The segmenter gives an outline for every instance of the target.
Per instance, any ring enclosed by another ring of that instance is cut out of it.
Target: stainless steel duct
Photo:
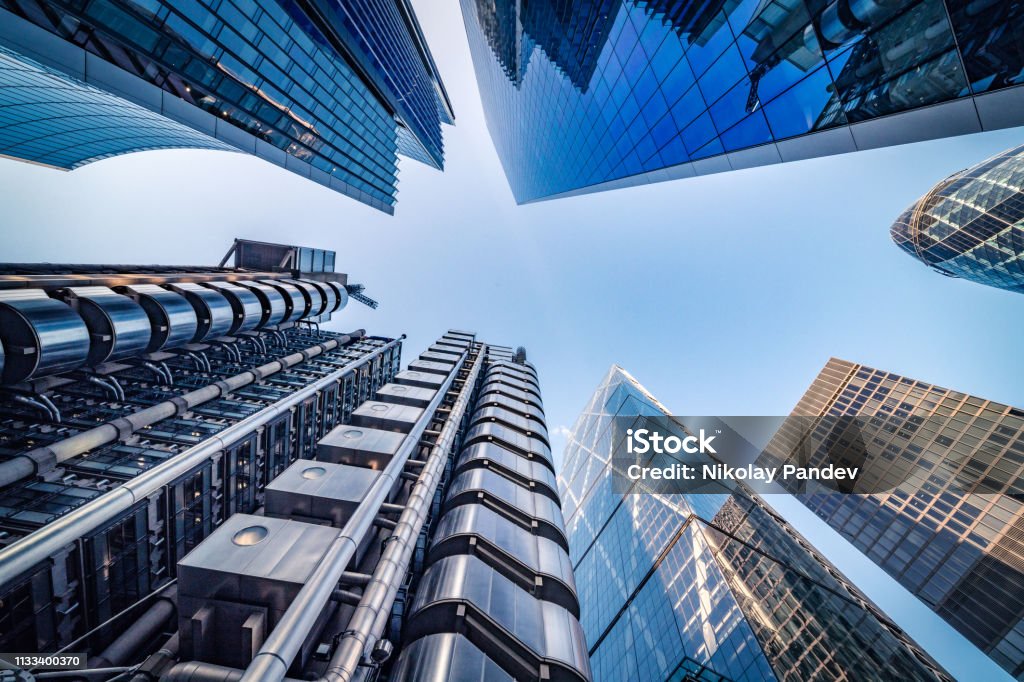
[[[202,285],[219,291],[230,303],[234,316],[232,325],[228,332],[230,334],[254,330],[259,326],[263,317],[263,307],[260,301],[253,292],[230,282],[207,282]]]
[[[302,318],[305,314],[307,304],[303,293],[294,285],[283,281],[275,280],[259,280],[259,283],[274,288],[283,296],[286,308],[286,314],[283,322],[293,322]]]
[[[145,351],[152,352],[166,348],[174,348],[191,342],[197,331],[198,321],[195,309],[182,295],[153,284],[142,284],[119,287],[118,291],[130,297],[142,307],[148,316],[151,324],[151,340]]]
[[[192,341],[197,342],[214,339],[227,334],[230,330],[234,321],[232,308],[227,298],[217,290],[205,287],[195,283],[177,283],[168,285],[169,289],[182,295],[193,307],[197,316],[197,329]]]
[[[86,362],[89,350],[89,331],[81,317],[65,304],[51,298],[41,289],[0,290],[0,342],[3,346],[4,360],[0,381],[5,384],[12,384],[27,380],[35,376],[62,372],[78,368]]]
[[[152,332],[150,320],[143,308],[129,297],[117,293],[105,286],[85,286],[60,289],[58,293],[82,318],[89,330],[90,342],[87,362],[91,365],[122,359],[145,352],[149,345]]]
[[[260,301],[263,311],[259,326],[260,329],[270,326],[274,326],[283,322],[287,315],[287,306],[284,296],[277,289],[256,281],[236,281],[235,284],[248,290],[255,294]]]

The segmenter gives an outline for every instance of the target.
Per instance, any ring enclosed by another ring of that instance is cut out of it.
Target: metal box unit
[[[424,412],[423,408],[416,407],[372,400],[367,400],[352,413],[352,424],[356,426],[405,433],[409,433]]]
[[[269,516],[321,523],[326,522],[338,528],[342,527],[362,501],[373,483],[381,475],[378,471],[354,466],[301,459],[295,462],[266,487],[265,512]]]
[[[457,358],[466,350],[462,347],[437,342],[429,347],[428,351],[432,353],[442,353]]]
[[[178,564],[179,636],[183,660],[198,660],[238,668],[246,667],[337,536],[337,530],[330,527],[237,513],[230,518]],[[295,659],[300,668],[307,664],[329,610],[324,611]]]
[[[346,425],[335,428],[319,442],[317,450],[317,461],[346,464],[378,470],[383,469],[397,453],[406,437],[403,433]]]
[[[447,377],[442,375],[410,370],[405,370],[395,374],[394,379],[395,383],[425,388],[439,389]]]
[[[408,365],[408,369],[413,371],[446,375],[452,371],[453,365],[451,364],[436,362],[425,360],[415,360]]]
[[[389,383],[377,390],[377,399],[387,402],[415,407],[426,408],[436,395],[437,391],[433,389]]]
[[[419,360],[426,361],[454,366],[459,356],[441,352],[428,351],[423,353],[419,356]]]

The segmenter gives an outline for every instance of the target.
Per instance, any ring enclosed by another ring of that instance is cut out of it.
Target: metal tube
[[[35,462],[53,459],[58,464],[103,445],[115,441],[161,420],[172,417],[179,413],[181,400],[190,408],[218,398],[225,394],[330,350],[350,340],[361,338],[365,333],[362,329],[347,335],[339,340],[332,339],[251,370],[235,375],[224,380],[184,394],[173,400],[161,402],[122,418],[79,433],[56,443],[27,452],[0,464],[0,488],[37,472]],[[26,464],[31,464],[33,469],[26,474]]]
[[[5,583],[45,560],[65,546],[129,509],[136,502],[147,497],[191,470],[195,466],[233,445],[312,395],[336,382],[356,369],[399,344],[404,337],[400,337],[275,403],[227,428],[215,436],[154,467],[106,494],[96,498],[14,543],[0,550],[0,584]]]
[[[99,677],[108,678],[113,675],[132,671],[132,667],[119,667],[109,667],[86,669],[65,670],[61,671],[38,672],[34,673],[31,679],[41,680],[66,678],[75,679]],[[18,679],[13,677],[10,679]]]
[[[422,436],[467,357],[464,352],[391,460],[371,486],[363,501],[347,522],[263,644],[260,650],[250,663],[242,678],[243,682],[261,682],[283,679],[296,654],[339,583],[361,540],[372,526],[381,504],[385,502],[393,485],[398,479],[408,459],[420,442]]]
[[[176,611],[175,601],[176,589],[173,588],[162,593],[155,602],[98,656],[89,660],[88,665],[94,668],[113,667],[125,665],[131,661],[134,654],[163,628]]]
[[[356,609],[332,656],[321,682],[348,682],[354,675],[364,652],[374,646],[390,614],[392,605],[403,580],[420,532],[426,521],[431,502],[444,470],[450,450],[470,401],[485,353],[485,347],[481,347],[471,370],[453,406],[452,411],[442,430],[412,491],[394,532],[391,536]]]

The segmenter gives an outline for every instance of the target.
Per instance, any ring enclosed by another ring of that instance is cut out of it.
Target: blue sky
[[[787,415],[829,357],[841,357],[1018,406],[1024,405],[1023,297],[941,276],[905,255],[890,242],[887,228],[902,209],[945,176],[1024,141],[1024,130],[1017,129],[672,182],[519,207],[515,205],[485,127],[457,4],[420,1],[415,4],[455,107],[457,127],[446,129],[446,172],[403,160],[396,217],[389,217],[255,158],[222,152],[168,151],[128,155],[65,173],[0,159],[0,202],[4,206],[0,261],[215,264],[236,236],[335,249],[338,265],[383,303],[377,312],[352,303],[334,326],[385,335],[408,334],[406,361],[449,327],[476,330],[484,340],[526,347],[541,376],[550,430],[564,434],[612,362],[625,367],[677,414]],[[806,511],[775,496],[770,501],[950,671],[966,681],[1010,678]],[[565,435],[556,435],[553,448],[560,453]]]

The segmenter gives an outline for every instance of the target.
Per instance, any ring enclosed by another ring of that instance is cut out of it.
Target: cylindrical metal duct
[[[323,312],[325,305],[325,301],[320,289],[309,282],[305,280],[286,279],[281,280],[296,287],[302,292],[307,304],[302,318],[315,317],[319,315]]]
[[[263,311],[259,327],[261,329],[279,324],[284,320],[287,314],[287,305],[283,295],[277,289],[256,281],[236,281],[235,284],[253,292],[260,301]]]
[[[130,357],[146,351],[151,337],[151,326],[147,314],[138,303],[103,286],[68,287],[59,292],[63,299],[79,313],[88,328],[91,341],[87,363],[93,365]]]
[[[183,296],[154,284],[121,286],[118,290],[139,303],[149,317],[151,324],[151,339],[146,351],[152,352],[166,348],[173,348],[181,346],[192,341],[198,329],[198,319],[194,308]]]
[[[234,313],[231,305],[227,298],[218,290],[205,287],[195,283],[178,283],[168,285],[169,289],[182,295],[192,305],[197,317],[197,329],[192,341],[197,342],[215,339],[230,332],[234,319]]]
[[[232,325],[228,332],[230,334],[254,330],[260,325],[263,318],[263,307],[258,297],[252,291],[229,282],[207,282],[204,286],[217,290],[227,299],[231,306],[234,317]]]
[[[114,640],[100,655],[87,661],[90,668],[100,668],[126,665],[134,662],[134,658],[141,647],[158,635],[171,618],[176,612],[174,597],[176,588],[172,586],[159,596],[155,602],[136,620],[132,623],[131,627]]]
[[[300,319],[304,316],[308,304],[302,292],[294,285],[283,281],[275,280],[260,280],[260,283],[271,287],[278,291],[284,298],[286,309],[286,315],[282,322],[294,322]]]
[[[317,315],[328,314],[334,310],[337,304],[338,296],[334,288],[326,283],[313,280],[304,279],[299,281],[305,282],[318,290],[323,300],[323,306]]]
[[[3,346],[3,364],[0,380],[5,384],[19,383],[35,376],[52,374],[75,369],[86,362],[90,346],[89,331],[81,317],[65,304],[51,298],[41,289],[0,290],[0,342]]]
[[[330,312],[337,312],[345,308],[348,302],[349,298],[348,292],[345,286],[341,283],[337,281],[330,281],[325,283],[332,288],[337,295],[337,299],[334,308]]]

